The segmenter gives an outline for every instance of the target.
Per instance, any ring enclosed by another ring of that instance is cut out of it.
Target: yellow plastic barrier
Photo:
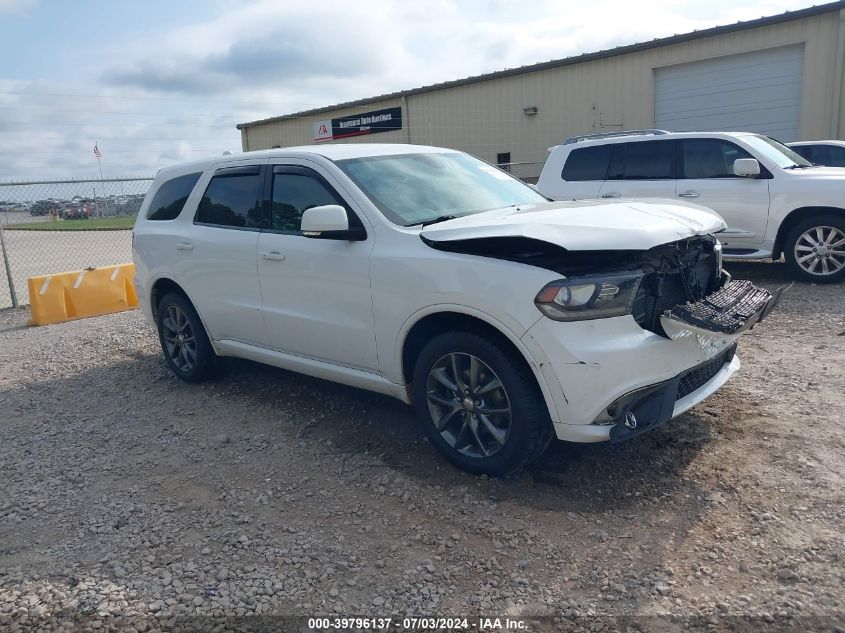
[[[133,282],[134,272],[134,264],[121,264],[121,265],[89,269],[28,278],[31,315],[30,325],[44,325],[138,308],[138,301]]]

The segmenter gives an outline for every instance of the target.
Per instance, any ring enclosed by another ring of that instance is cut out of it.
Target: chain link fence
[[[87,180],[0,182],[0,255],[3,265],[0,269],[0,309],[29,304],[27,277],[131,262],[131,229],[146,192],[152,181],[152,177]],[[516,166],[535,164],[502,162],[498,165],[507,171]]]
[[[131,262],[131,228],[152,178],[117,178],[115,179],[13,182],[0,182],[0,248],[3,266],[0,270],[0,308],[27,305],[29,301],[27,277]]]

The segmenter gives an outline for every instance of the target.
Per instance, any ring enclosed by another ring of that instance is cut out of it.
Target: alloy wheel
[[[195,367],[197,360],[197,342],[188,317],[185,312],[175,305],[171,305],[166,308],[162,320],[162,335],[168,356],[175,366],[182,372],[189,372]]]
[[[492,456],[504,447],[510,434],[512,417],[508,395],[500,379],[490,367],[477,357],[466,353],[455,352],[443,356],[434,364],[429,372],[426,384],[427,403],[432,422],[439,433],[449,446],[466,456],[481,458]]]
[[[809,274],[822,276],[835,274],[845,268],[845,233],[837,227],[829,226],[819,226],[810,228],[802,233],[795,244],[794,251],[795,260],[800,267]]]

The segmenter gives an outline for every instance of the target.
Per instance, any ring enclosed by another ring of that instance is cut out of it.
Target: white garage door
[[[655,127],[675,131],[733,131],[742,130],[767,134],[785,142],[799,140],[798,135],[803,73],[803,45],[776,48],[656,69],[655,74]]]

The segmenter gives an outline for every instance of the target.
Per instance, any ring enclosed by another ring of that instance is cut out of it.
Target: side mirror
[[[355,241],[366,239],[366,234],[362,227],[350,227],[346,210],[342,205],[324,205],[310,208],[304,211],[301,220],[301,230],[303,235],[310,238]]]
[[[757,177],[760,173],[760,164],[756,159],[750,158],[742,158],[740,159],[736,159],[733,164],[733,171],[736,176],[743,177]]]

